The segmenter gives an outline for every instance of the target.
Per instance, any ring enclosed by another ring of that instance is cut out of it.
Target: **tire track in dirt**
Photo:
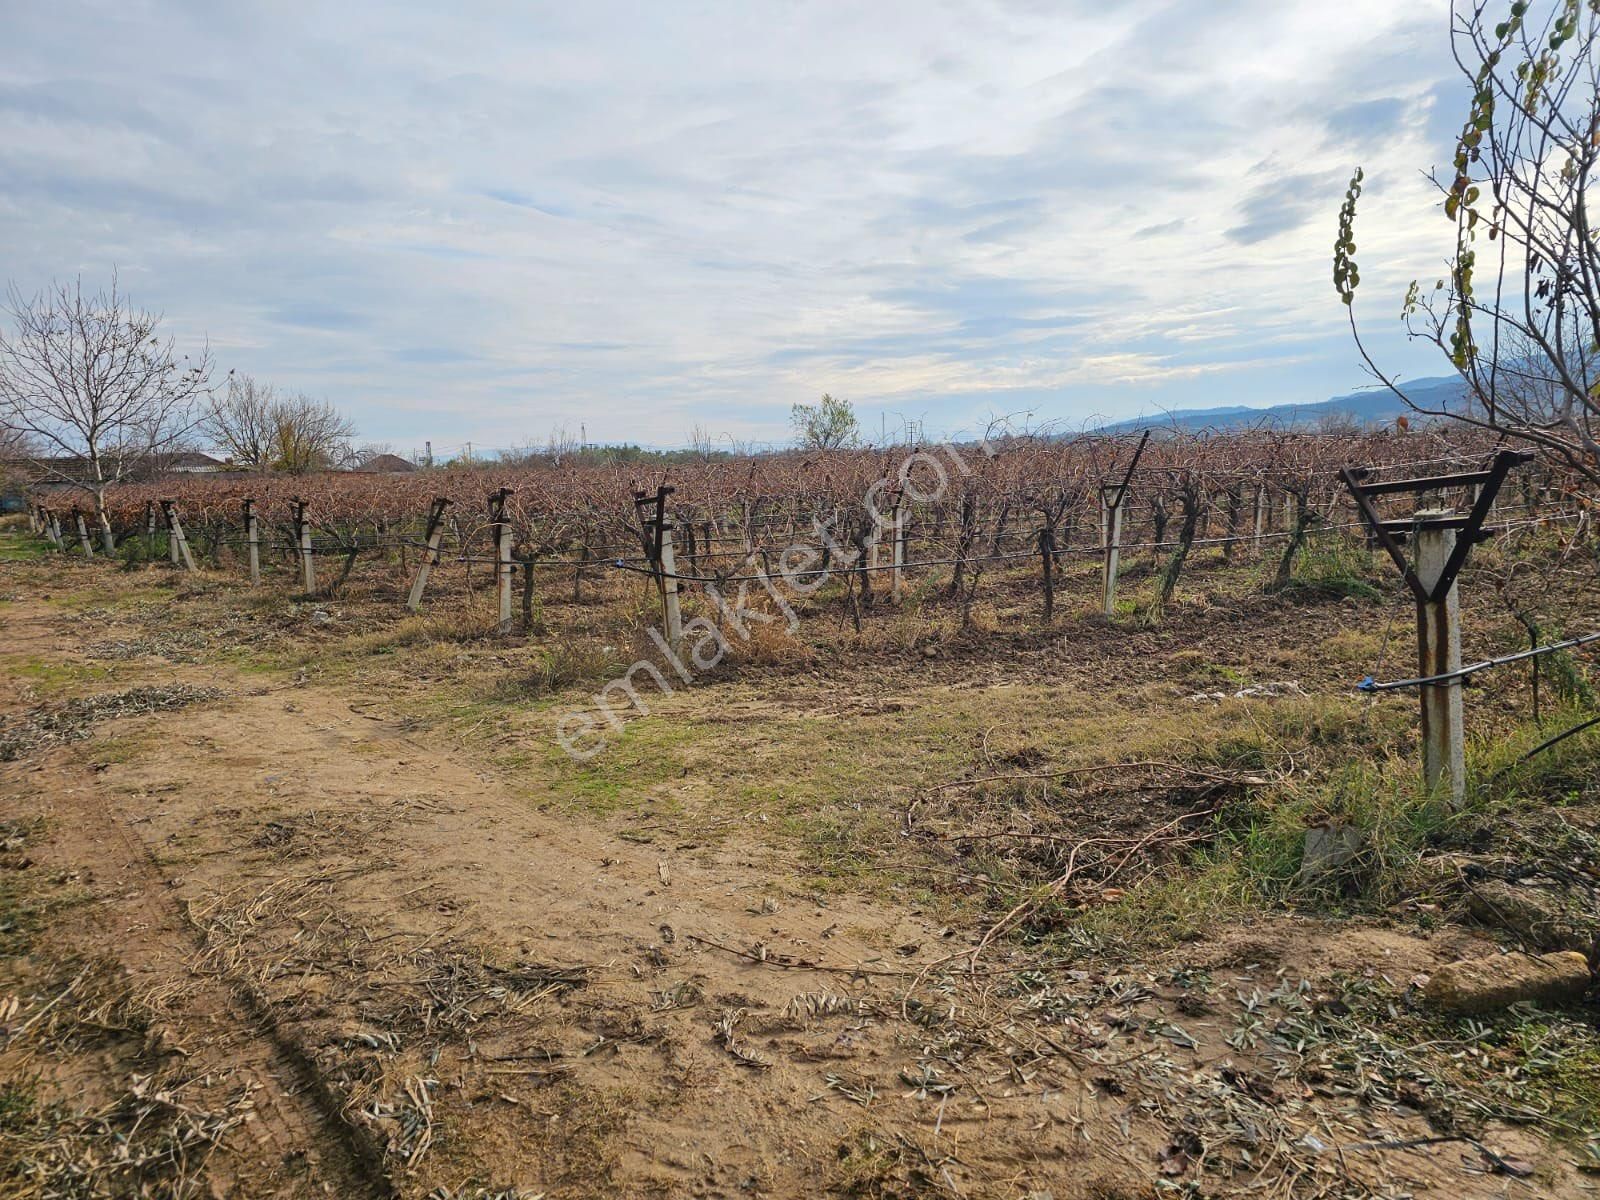
[[[152,852],[114,806],[101,802],[93,788],[70,787],[54,792],[45,805],[53,837],[45,853],[66,867],[92,864],[103,880],[109,871],[117,895],[106,900],[107,918],[101,923],[110,943],[99,948],[117,958],[136,985],[153,986],[184,978],[173,1011],[162,1014],[193,1069],[233,1070],[258,1088],[253,1097],[253,1118],[243,1136],[254,1136],[255,1152],[269,1155],[268,1174],[276,1163],[303,1163],[307,1185],[326,1186],[336,1195],[385,1200],[395,1194],[380,1172],[375,1151],[341,1116],[306,1059],[246,990],[195,969],[193,959],[204,947],[198,931],[179,907],[172,887]],[[73,778],[81,772],[62,763],[52,763],[48,769]],[[248,1195],[250,1180],[234,1180]],[[202,1033],[204,1041],[189,1042],[191,1033]]]
[[[926,923],[888,907],[832,896],[823,908],[786,900],[783,914],[764,897],[775,873],[743,851],[702,856],[668,841],[650,847],[570,817],[541,813],[494,778],[373,713],[371,702],[309,686],[237,697],[226,709],[187,713],[184,743],[160,762],[133,764],[123,781],[165,800],[139,828],[148,845],[209,825],[196,844],[183,888],[192,900],[240,883],[217,869],[265,829],[338,828],[329,845],[281,862],[279,873],[308,872],[344,861],[349,842],[360,843],[362,858],[382,861],[334,898],[344,915],[379,939],[410,933],[439,944],[522,947],[515,957],[597,964],[591,1002],[569,1009],[546,1034],[574,1025],[617,1049],[580,1063],[586,1087],[628,1086],[643,1078],[672,1093],[676,1076],[725,1078],[741,1086],[721,1091],[727,1128],[712,1134],[719,1175],[751,1177],[774,1154],[795,1164],[797,1186],[815,1186],[815,1164],[833,1153],[845,1121],[805,1110],[819,1072],[785,1064],[751,1075],[713,1037],[714,1006],[775,1014],[797,993],[826,986],[829,975],[773,969],[785,954],[849,964],[891,956],[888,948],[934,937]],[[619,1146],[631,1178],[694,1177],[696,1154],[663,1147],[692,1147],[708,1135],[704,1108],[677,1116],[648,1107],[635,1112]],[[651,995],[688,978],[706,1005],[693,1011],[660,1012]],[[766,944],[775,961],[766,967],[692,942],[697,933],[742,948]],[[437,901],[437,911],[386,904],[383,897],[402,893]],[[346,1005],[367,989],[358,975],[334,984]],[[213,782],[220,773],[234,780],[226,815]],[[853,1056],[822,1041],[812,1062]],[[287,1036],[326,1045],[314,1022]],[[880,1030],[862,1055],[888,1053],[889,1034]],[[252,879],[264,864],[233,858],[233,869]],[[207,754],[227,734],[230,753]],[[728,1135],[762,1130],[787,1125],[748,1139]],[[947,1130],[963,1122],[952,1112]]]
[[[251,1120],[222,1149],[241,1163],[228,1195],[254,1195],[257,1183],[272,1188],[261,1195],[303,1195],[305,1187],[366,1200],[386,1200],[396,1194],[381,1170],[381,1153],[339,1114],[338,1106],[296,1044],[285,1035],[247,987],[197,970],[194,959],[205,949],[203,935],[180,905],[177,889],[136,827],[148,817],[129,817],[126,798],[109,789],[99,768],[86,768],[69,753],[57,751],[38,761],[0,765],[0,804],[24,817],[45,816],[48,837],[35,848],[40,860],[67,874],[85,873],[98,882],[100,912],[74,935],[73,953],[107,956],[120,964],[137,991],[161,989],[181,980],[161,1017],[164,1030],[186,1059],[185,1066],[200,1072],[235,1073],[254,1086]],[[6,612],[6,650],[70,662],[81,658],[60,627],[61,615],[39,605],[13,605]],[[286,1171],[293,1177],[282,1190],[276,1186]],[[259,1169],[263,1179],[244,1178]]]

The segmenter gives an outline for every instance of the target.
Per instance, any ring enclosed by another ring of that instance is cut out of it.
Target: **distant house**
[[[129,481],[142,481],[170,474],[213,473],[229,469],[226,463],[207,454],[191,451],[148,456],[126,475]],[[33,485],[47,487],[67,479],[86,479],[92,476],[89,464],[85,459],[77,457],[48,457],[44,458],[16,460],[13,467]],[[119,465],[114,455],[108,455],[103,461],[103,469],[108,477],[116,477]]]
[[[46,494],[71,491],[75,485],[69,481],[90,478],[89,464],[80,457],[51,457],[35,459],[0,460],[0,512],[25,511],[28,493]],[[187,451],[151,457],[140,463],[137,470],[130,472],[126,482],[142,482],[168,475],[210,474],[230,471],[228,464],[204,453]],[[105,461],[107,475],[115,475],[118,464],[114,457]]]
[[[376,456],[359,469],[365,472],[372,473],[399,473],[412,472],[418,469],[415,464],[393,453],[384,453]]]
[[[189,474],[218,472],[228,469],[228,464],[209,455],[194,451],[185,451],[162,456],[158,467],[165,472]]]

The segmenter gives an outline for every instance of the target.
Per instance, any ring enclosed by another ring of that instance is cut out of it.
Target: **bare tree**
[[[361,465],[361,452],[347,444],[354,427],[327,401],[315,401],[301,394],[286,394],[247,375],[230,373],[226,395],[209,399],[197,428],[240,467],[257,471],[276,470],[296,474],[333,466],[350,467]]]
[[[327,401],[316,401],[302,394],[279,398],[272,406],[275,450],[274,468],[293,475],[335,466],[341,452],[341,444],[354,435],[354,426]]]
[[[547,440],[547,455],[555,467],[560,467],[564,458],[574,455],[582,448],[582,441],[569,430],[564,424],[553,428]]]
[[[85,295],[81,282],[54,285],[30,298],[11,286],[6,308],[16,327],[13,333],[0,332],[0,419],[30,440],[36,468],[45,476],[90,494],[105,549],[115,549],[105,501],[107,489],[142,470],[154,457],[176,450],[193,427],[193,405],[208,392],[212,361],[208,347],[194,357],[178,356],[171,341],[158,337],[161,315],[134,308],[120,291],[114,275],[109,291]]]
[[[10,488],[25,481],[29,473],[27,469],[33,454],[31,442],[25,433],[0,420],[0,489]]]
[[[1409,334],[1438,346],[1465,384],[1462,402],[1420,398],[1374,364],[1350,315],[1358,347],[1373,374],[1416,411],[1495,430],[1529,443],[1600,483],[1600,241],[1588,215],[1587,196],[1600,156],[1600,10],[1579,0],[1508,3],[1503,21],[1494,21],[1484,0],[1458,0],[1452,11],[1451,38],[1455,59],[1472,90],[1450,171],[1433,177],[1457,240],[1445,275],[1428,291],[1413,280],[1402,313]],[[1355,260],[1354,219],[1364,177],[1357,169],[1341,208],[1333,278],[1344,303],[1351,306],[1361,277]]]
[[[704,425],[697,423],[691,427],[688,436],[688,445],[693,454],[702,462],[707,462],[717,455],[715,443],[716,439]]]
[[[226,395],[211,397],[198,423],[198,430],[238,466],[247,470],[262,471],[270,469],[278,457],[278,426],[276,410],[280,400],[272,386],[259,383],[251,376],[229,372]]]
[[[32,444],[26,432],[13,426],[3,419],[0,419],[0,464],[15,464],[24,462],[33,457]]]

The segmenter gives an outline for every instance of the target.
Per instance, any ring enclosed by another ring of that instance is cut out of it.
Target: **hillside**
[[[1263,408],[1227,406],[1159,412],[1105,426],[1107,433],[1137,428],[1170,426],[1193,431],[1207,428],[1225,430],[1272,425],[1316,427],[1332,422],[1366,425],[1385,424],[1410,411],[1393,393],[1378,386],[1319,401],[1281,404]],[[1414,380],[1404,385],[1408,395],[1424,408],[1453,407],[1461,401],[1464,393],[1462,381],[1456,377],[1434,377]]]

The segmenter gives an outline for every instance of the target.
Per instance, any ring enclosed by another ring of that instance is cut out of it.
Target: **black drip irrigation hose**
[[[1423,686],[1431,686],[1458,681],[1484,670],[1591,643],[1600,640],[1600,630],[1578,637],[1496,658],[1484,660],[1454,671],[1425,677],[1379,682],[1368,675],[1355,686],[1360,692],[1374,693]]]

